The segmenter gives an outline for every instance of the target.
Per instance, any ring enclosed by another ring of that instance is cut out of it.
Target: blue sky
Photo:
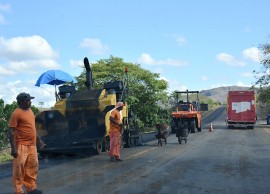
[[[141,67],[160,74],[161,78],[167,80],[170,87],[169,91],[178,90],[202,90],[225,86],[250,86],[255,82],[253,70],[259,70],[262,66],[259,62],[259,53],[258,46],[263,43],[267,43],[269,39],[270,26],[268,21],[270,17],[270,0],[229,0],[225,1],[209,0],[200,1],[191,0],[187,1],[179,0],[139,0],[135,1],[119,0],[104,0],[94,1],[76,0],[78,1],[50,0],[43,1],[35,0],[22,1],[16,0],[0,1],[0,97],[7,103],[15,101],[18,93],[25,91],[36,97],[31,103],[39,107],[39,102],[45,102],[43,106],[50,107],[55,103],[54,87],[49,85],[43,85],[39,87],[34,86],[40,75],[47,70],[56,69],[61,69],[74,76],[78,76],[82,70],[83,58],[88,57],[91,63],[95,62],[100,59],[106,59],[112,56],[123,58],[125,62],[140,63]]]

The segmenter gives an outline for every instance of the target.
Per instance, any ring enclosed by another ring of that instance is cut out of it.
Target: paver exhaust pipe
[[[84,59],[84,64],[86,71],[86,79],[85,86],[89,89],[87,90],[92,90],[93,85],[92,72],[89,62],[88,58],[86,56]]]

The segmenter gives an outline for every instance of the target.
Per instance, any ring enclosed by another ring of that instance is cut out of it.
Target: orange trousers
[[[24,193],[23,188],[24,185],[25,187],[27,192],[29,192],[37,188],[36,182],[38,169],[38,161],[37,150],[36,146],[17,145],[17,151],[18,155],[17,158],[13,158],[13,175],[12,179],[15,190],[15,194]]]
[[[110,149],[109,154],[112,158],[114,156],[115,158],[120,159],[120,152],[121,140],[121,136],[120,132],[111,132],[109,133],[110,139]]]

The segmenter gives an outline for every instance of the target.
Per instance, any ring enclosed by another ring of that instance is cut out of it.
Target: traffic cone
[[[213,130],[212,122],[210,123],[209,132],[210,132],[214,131]]]

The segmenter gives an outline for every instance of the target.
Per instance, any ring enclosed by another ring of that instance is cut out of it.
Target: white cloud
[[[245,49],[243,52],[243,55],[245,59],[249,59],[255,62],[260,62],[259,59],[259,52],[258,48],[254,47],[250,47],[252,48]]]
[[[70,60],[70,65],[73,67],[78,68],[79,67],[84,68],[83,60],[72,60],[74,59]]]
[[[141,54],[141,55],[139,59],[139,62],[150,65],[154,65],[156,63],[155,60],[148,54],[145,53]]]
[[[0,54],[1,58],[5,58],[5,59],[13,61],[24,60],[48,59],[56,59],[58,55],[51,47],[45,39],[39,36],[35,35],[34,36],[20,37],[15,37],[10,39],[6,39],[2,37],[0,37]]]
[[[164,70],[161,68],[157,68],[153,69],[153,72],[156,73],[160,74],[164,73]]]
[[[10,4],[6,3],[0,3],[0,12],[7,12],[10,11]],[[0,24],[4,24],[7,23],[7,22],[3,14],[1,13],[0,14]]]
[[[251,28],[247,26],[247,28],[246,26],[244,30],[247,32],[250,32],[251,30]]]
[[[25,83],[20,80],[15,80],[15,81],[3,83],[4,84],[0,84],[1,92],[1,98],[2,96],[5,100],[3,101],[8,104],[13,103],[11,102],[16,101],[16,96],[21,92],[25,92],[29,93],[30,90],[28,86],[29,83],[27,82],[25,82]]]
[[[164,80],[168,82],[170,81],[166,78],[166,77],[160,76],[160,80]]]
[[[56,69],[61,66],[55,61],[58,55],[58,53],[54,51],[45,39],[39,36],[35,35],[34,36],[20,37],[16,37],[7,39],[0,37],[0,60],[7,62],[1,64],[1,70],[2,68],[1,75],[9,75],[14,74],[17,72],[23,73],[21,72],[35,73],[41,68]]]
[[[231,85],[225,84],[213,84],[208,88],[203,89],[206,90],[213,88],[226,87]]]
[[[236,83],[236,86],[247,87],[251,87],[251,84],[244,84],[243,82],[239,81]]]
[[[240,81],[239,81],[235,84],[238,86],[244,87],[243,86],[245,85]]]
[[[175,66],[179,67],[187,65],[187,63],[183,61],[171,59],[169,58],[165,60],[156,60],[152,58],[150,54],[144,53],[140,55],[140,57],[138,61],[139,61],[139,63],[150,65],[166,65]]]
[[[45,84],[46,85],[41,85],[41,87],[36,87],[33,91],[32,89],[33,93],[32,95],[35,95],[35,99],[31,100],[36,104],[34,105],[38,107],[39,102],[44,102],[44,103],[43,107],[47,107],[48,108],[54,106],[54,105],[56,101],[55,94],[55,90],[54,86],[47,85]],[[58,86],[57,89],[58,91]]]
[[[180,83],[178,82],[180,81],[174,80],[165,80],[168,81],[169,85],[169,92],[172,92],[177,90],[178,91],[184,91],[188,89],[187,86],[183,85]]]
[[[1,65],[0,66],[0,75],[12,75],[16,74],[16,72]]]
[[[5,24],[6,22],[6,21],[3,15],[1,13],[0,16],[0,24]]]
[[[177,39],[176,40],[179,46],[183,46],[187,41],[184,37],[177,37]]]
[[[108,46],[103,44],[99,39],[95,38],[86,38],[80,43],[80,47],[84,48],[88,48],[92,54],[99,55],[106,54],[109,49],[109,47]]]
[[[237,60],[232,56],[228,54],[224,53],[219,53],[221,54],[218,54],[216,58],[218,59],[216,60],[218,60],[227,64],[227,65],[234,66],[238,66],[242,67],[246,65],[246,63],[242,61]]]
[[[206,76],[201,76],[201,80],[204,81],[208,81],[208,77]]]
[[[253,74],[249,72],[242,72],[244,73],[240,73],[241,77],[249,77],[247,78],[251,77],[249,78],[253,77]]]
[[[72,69],[73,69],[72,72],[73,76],[79,76],[83,70],[84,69],[85,69],[84,65],[83,60],[70,60],[69,62]]]
[[[5,104],[10,104],[14,101],[16,101],[16,97],[19,93],[24,92],[30,93],[31,95],[35,97],[32,101],[32,105],[39,107],[39,102],[44,102],[46,103],[42,106],[48,108],[54,106],[55,102],[55,90],[54,86],[48,85],[45,84],[40,87],[33,86],[35,85],[36,80],[30,80],[26,81],[18,80],[14,80],[16,81],[1,83],[3,82],[0,82],[0,86],[1,90],[0,99],[4,100]]]
[[[5,12],[10,11],[11,7],[10,4],[6,3],[0,3],[0,11],[7,11]]]

